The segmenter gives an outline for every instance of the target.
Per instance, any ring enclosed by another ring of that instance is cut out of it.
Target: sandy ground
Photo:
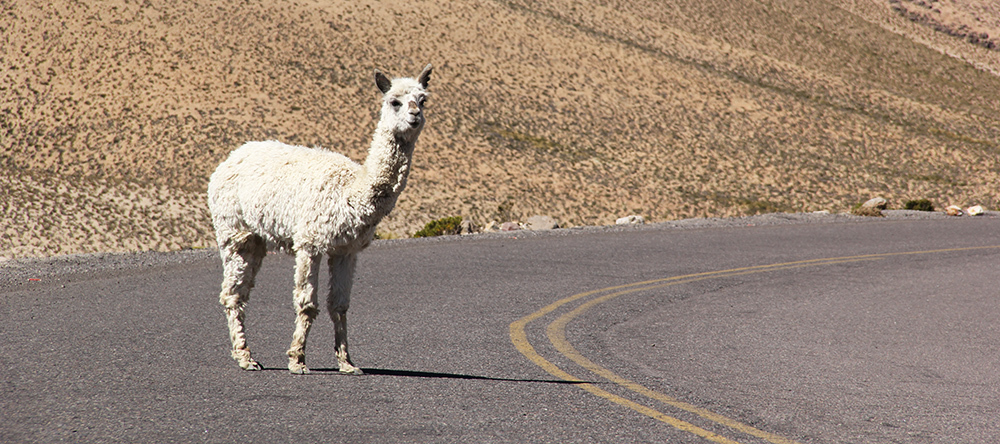
[[[472,2],[390,1],[207,2],[201,0],[85,3],[30,0],[0,4],[0,257],[33,257],[93,252],[164,251],[213,246],[213,239],[204,194],[209,174],[228,152],[247,140],[272,139],[335,150],[362,161],[377,117],[377,92],[370,77],[373,67],[412,76],[427,62],[436,65],[427,126],[418,144],[410,184],[381,228],[386,236],[407,236],[432,219],[460,215],[480,223],[547,213],[568,226],[609,224],[625,214],[640,214],[652,221],[822,210],[841,211],[879,194],[897,209],[908,199],[929,198],[937,205],[1000,207],[1000,81],[999,53],[906,17],[883,0],[837,0],[824,4],[795,0],[716,2],[609,1],[580,3],[557,0]],[[976,22],[985,33],[998,27],[989,2],[941,3],[950,23]]]

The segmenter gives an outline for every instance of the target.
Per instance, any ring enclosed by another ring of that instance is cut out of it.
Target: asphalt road
[[[628,230],[578,230],[379,243],[361,255],[349,320],[352,357],[367,375],[337,375],[332,326],[325,312],[314,327],[306,353],[312,375],[293,376],[284,367],[292,329],[292,257],[273,254],[266,260],[248,309],[248,342],[265,371],[245,373],[229,356],[225,319],[216,299],[222,270],[214,252],[69,257],[18,267],[1,267],[0,300],[0,442],[373,442],[498,442],[981,443],[1000,435],[1000,217],[925,220],[842,221],[751,226],[698,226]]]

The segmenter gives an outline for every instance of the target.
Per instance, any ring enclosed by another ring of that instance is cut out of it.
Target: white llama
[[[220,302],[225,308],[232,345],[232,356],[244,370],[260,370],[260,366],[251,356],[244,333],[244,311],[256,274],[267,251],[276,249],[294,253],[296,260],[293,298],[297,317],[288,356],[290,372],[297,374],[309,373],[305,361],[305,348],[310,327],[318,314],[317,289],[320,258],[326,253],[330,274],[328,310],[335,327],[335,348],[340,373],[362,374],[349,359],[346,318],[357,254],[371,243],[379,221],[391,211],[406,183],[415,143],[425,123],[423,111],[432,67],[428,64],[417,78],[390,79],[375,70],[375,83],[383,94],[381,113],[365,163],[360,166],[345,156],[323,149],[292,146],[273,141],[247,143],[232,152],[212,175],[208,187],[208,199],[224,269]]]

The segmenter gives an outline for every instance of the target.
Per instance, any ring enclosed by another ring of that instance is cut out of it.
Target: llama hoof
[[[290,364],[289,369],[290,373],[298,375],[305,375],[310,373],[309,369],[305,365],[301,364]]]
[[[240,367],[245,370],[252,371],[262,370],[260,364],[251,357],[249,350],[243,349],[232,350],[232,356],[237,362]]]
[[[243,370],[250,371],[258,371],[262,370],[262,369],[261,365],[257,362],[253,360],[248,361],[250,362],[244,363],[240,363],[240,365]]]
[[[364,375],[363,371],[359,368],[355,367],[349,364],[347,365],[341,365],[338,371],[342,374],[351,375]]]

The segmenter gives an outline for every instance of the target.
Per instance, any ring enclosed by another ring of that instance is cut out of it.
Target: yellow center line
[[[797,442],[753,427],[705,409],[652,390],[620,376],[609,370],[596,364],[584,356],[569,343],[565,335],[566,325],[572,320],[598,304],[604,303],[621,296],[637,292],[658,289],[670,286],[723,277],[737,276],[772,271],[848,262],[877,260],[881,258],[864,258],[840,261],[817,262],[813,263],[738,272],[686,279],[620,291],[596,298],[582,304],[575,309],[561,316],[547,326],[546,332],[550,341],[560,353],[590,371],[618,385],[652,399],[659,401],[746,434],[760,438],[775,444],[797,444]]]
[[[593,394],[632,409],[642,414],[671,425],[677,429],[692,433],[714,442],[733,443],[736,442],[628,399],[609,393],[566,372],[537,353],[528,340],[525,331],[527,324],[557,310],[564,305],[598,294],[612,292],[585,302],[574,309],[562,315],[546,327],[546,333],[550,341],[561,354],[595,374],[615,384],[646,397],[694,414],[711,421],[775,444],[798,444],[797,442],[753,427],[655,391],[620,376],[586,358],[569,343],[565,336],[565,327],[571,320],[597,305],[627,294],[721,277],[727,277],[814,266],[882,259],[893,256],[926,254],[1000,248],[1000,246],[984,246],[905,252],[874,254],[796,261],[691,274],[616,286],[580,293],[557,301],[510,324],[510,338],[515,347],[530,360],[552,375],[568,381],[580,382],[580,387]]]
[[[670,425],[680,430],[691,433],[711,441],[723,444],[739,444],[739,443],[685,421],[672,417],[647,406],[640,404],[626,398],[608,392],[591,383],[587,383],[566,372],[539,355],[528,341],[523,328],[526,324],[523,319],[510,324],[510,333],[513,343],[519,351],[550,374],[567,381],[580,382],[579,387],[590,393],[615,403],[632,409],[642,414]]]

